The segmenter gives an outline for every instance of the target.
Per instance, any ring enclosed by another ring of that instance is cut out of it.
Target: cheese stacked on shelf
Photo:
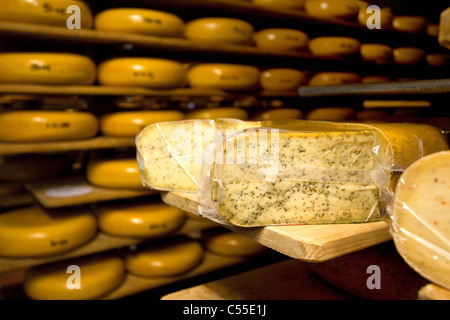
[[[205,108],[191,111],[186,113],[185,119],[204,119],[225,118],[230,118],[244,120],[248,120],[249,116],[247,111],[243,109],[234,107],[220,107],[216,108]]]
[[[319,107],[321,108],[316,108],[312,110],[307,114],[306,118],[307,120],[336,121],[347,121],[355,119],[356,112],[354,108],[346,107]]]
[[[385,63],[389,61],[392,57],[393,52],[393,48],[387,45],[378,43],[363,43],[360,47],[360,56],[363,61],[372,61],[378,63]]]
[[[393,50],[393,60],[396,64],[407,65],[412,65],[420,63],[424,58],[425,56],[425,52],[423,49],[415,47],[398,47]]]
[[[284,28],[266,28],[268,29],[263,29],[255,33],[254,37],[254,41],[257,48],[267,51],[272,52],[279,52],[286,51],[284,52],[297,51],[305,51],[308,47],[309,39],[308,35],[301,31],[300,30]]]
[[[329,72],[323,71],[315,74],[310,78],[308,84],[312,86],[335,85],[348,84],[357,83],[361,82],[361,78],[358,73],[351,72],[347,72],[331,71]]]
[[[304,72],[295,69],[287,68],[273,68],[271,69],[266,69],[260,73],[260,85],[263,89],[267,90],[280,91],[296,91],[301,85],[305,85],[307,82],[307,78]]]
[[[110,188],[140,189],[144,188],[140,179],[138,164],[135,158],[127,158],[123,159],[91,159],[86,167],[86,177],[89,183],[101,187]]]
[[[396,30],[404,32],[413,33],[420,33],[425,30],[425,29],[427,25],[428,21],[425,17],[419,16],[414,16],[400,15],[394,17],[392,23],[393,28]]]
[[[303,114],[301,110],[296,108],[288,108],[282,107],[284,108],[276,108],[260,112],[254,113],[251,118],[254,121],[261,121],[278,120],[301,119],[303,118]]]
[[[360,49],[360,43],[357,39],[349,37],[318,37],[313,39],[309,43],[309,48],[311,52],[316,55],[323,56],[343,56],[354,55],[358,53]]]
[[[360,24],[364,26],[370,26],[379,21],[375,20],[374,14],[376,12],[372,9],[368,9],[369,4],[367,3],[360,7],[358,14],[357,19]],[[380,13],[379,20],[381,29],[388,29],[386,30],[392,29],[392,23],[394,16],[391,9],[388,7],[380,7]]]
[[[293,9],[296,10],[300,10],[304,9],[305,4],[305,0],[251,0],[252,3],[269,8],[287,10]]]
[[[350,20],[356,18],[358,14],[359,10],[361,6],[358,1],[350,0],[310,0],[305,2],[305,9],[306,13],[312,16],[320,18],[334,18]]]

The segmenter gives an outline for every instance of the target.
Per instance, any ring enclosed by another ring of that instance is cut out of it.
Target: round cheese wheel
[[[296,108],[276,108],[278,109],[273,109],[253,114],[252,119],[252,120],[257,121],[279,120],[296,119],[301,119],[303,118],[303,114],[301,110]]]
[[[307,84],[307,78],[305,74],[301,71],[295,69],[285,68],[274,68],[265,70],[260,73],[260,84],[263,89],[268,90],[296,90],[302,85]]]
[[[0,83],[22,83],[39,84],[62,85],[89,85],[94,83],[96,76],[96,66],[93,60],[88,57],[82,55],[66,53],[18,52],[12,53],[0,53],[0,70],[1,68],[0,79]]]
[[[193,20],[186,23],[185,34],[186,38],[196,41],[219,43],[228,43],[246,45],[252,44],[253,40],[254,29],[252,25],[244,20],[232,18],[212,17],[206,17]]]
[[[354,19],[358,14],[361,5],[357,2],[352,0],[310,0],[305,2],[305,10],[307,14],[315,17],[324,18]]]
[[[314,109],[307,114],[306,119],[309,120],[321,120],[334,121],[351,120],[355,118],[356,112],[353,108],[345,107],[323,107]]]
[[[422,32],[425,28],[428,22],[426,18],[421,16],[409,16],[404,15],[400,16],[395,16],[393,19],[392,24],[393,28],[399,31],[413,33],[418,33]]]
[[[359,40],[353,38],[347,37],[319,37],[312,39],[309,43],[309,48],[311,52],[316,55],[324,56],[343,55],[352,55],[358,53],[360,49],[360,44]]]
[[[280,9],[285,9],[283,10],[289,9],[300,10],[304,9],[305,3],[306,0],[251,0],[252,3],[269,8]]]
[[[258,68],[252,66],[235,64],[224,64],[206,63],[196,65],[191,68],[188,73],[188,77],[189,85],[194,88],[210,88],[234,91],[245,90],[256,90],[259,86],[259,74],[260,72]]]
[[[127,271],[134,275],[144,277],[168,277],[177,276],[186,273],[199,265],[202,261],[204,254],[203,248],[199,241],[181,237],[183,238],[166,239],[157,243],[149,243],[145,246],[139,247],[135,250],[126,252],[124,258]]]
[[[178,121],[184,119],[184,115],[182,112],[174,110],[151,110],[149,111],[129,111],[110,113],[102,116],[99,121],[100,125],[100,130],[104,135],[111,136],[134,137],[145,127],[148,125],[159,122],[172,121]]]
[[[181,228],[186,220],[186,216],[184,212],[178,208],[157,202],[148,202],[133,204],[126,203],[114,204],[98,204],[96,211],[99,229],[104,232],[114,236],[140,238],[160,237],[171,234]]]
[[[438,285],[450,290],[450,261],[449,252],[450,232],[450,195],[448,191],[450,187],[450,151],[442,151],[427,156],[414,162],[402,175],[396,188],[392,210],[392,234],[396,248],[405,261],[418,273],[430,281]]]
[[[140,179],[139,170],[136,158],[128,158],[125,159],[90,160],[86,167],[86,177],[89,182],[94,185],[107,188],[121,188],[140,189],[144,188]]]
[[[186,71],[181,63],[171,60],[155,58],[125,57],[107,60],[101,63],[98,68],[98,80],[101,85],[110,86],[140,86],[157,89],[168,89],[185,86],[186,82]]]
[[[364,43],[366,44],[361,44],[360,49],[360,55],[362,59],[363,60],[368,61],[372,61],[380,63],[383,63],[391,59],[393,51],[393,48],[389,46],[384,44],[370,43]]]
[[[232,256],[245,257],[252,256],[263,253],[266,249],[266,247],[251,239],[240,234],[221,228],[214,228],[202,232],[202,242],[205,249],[206,250],[212,253],[224,256]]]
[[[358,83],[361,81],[361,77],[358,74],[350,72],[319,72],[311,77],[309,80],[309,85],[336,85],[345,84]]]
[[[49,256],[64,253],[82,245],[93,239],[97,231],[96,219],[91,212],[72,209],[64,209],[64,212],[48,212],[37,206],[31,206],[2,213],[0,216],[0,256],[16,258]]]
[[[107,252],[98,254],[69,259],[31,267],[26,271],[23,283],[23,287],[26,294],[30,299],[37,300],[92,300],[101,298],[115,289],[124,281],[126,272],[123,260],[120,255],[112,252]]]
[[[435,53],[431,54],[427,54],[425,57],[425,60],[428,65],[434,67],[440,67],[445,66],[449,63],[450,59],[450,54],[446,54]]]
[[[389,8],[380,8],[379,21],[378,22],[378,17],[373,10],[369,10],[369,12],[367,12],[368,5],[360,8],[359,10],[357,19],[360,24],[364,26],[368,26],[372,27],[374,24],[379,23],[379,27],[382,29],[392,29],[392,23],[394,16],[392,12]]]
[[[400,64],[412,65],[420,62],[424,59],[425,55],[425,51],[424,50],[420,48],[410,47],[398,47],[393,50],[393,59],[395,63]]]
[[[255,33],[254,38],[255,44],[257,48],[264,50],[277,52],[282,51],[303,51],[307,48],[309,41],[308,35],[301,31],[293,29],[283,28],[266,28],[268,29],[263,29]]]
[[[72,140],[90,138],[96,135],[98,131],[98,119],[93,114],[85,112],[65,111],[38,111],[25,110],[21,111],[7,111],[0,113],[0,141],[13,142],[36,142],[59,141]]]
[[[391,78],[387,76],[373,75],[366,75],[368,76],[364,76],[361,80],[361,83],[377,83],[390,82],[391,80]]]
[[[243,120],[247,120],[249,117],[248,112],[244,109],[232,107],[221,107],[217,108],[207,108],[191,111],[186,114],[185,119],[208,119],[223,118],[227,118]]]
[[[426,31],[427,35],[434,37],[438,37],[439,35],[439,24],[435,23],[428,23],[426,27]]]
[[[83,29],[87,29],[92,28],[93,22],[93,15],[88,5],[84,1],[61,0],[1,0],[2,8],[0,12],[0,20],[4,21],[26,23],[47,25],[58,26],[67,28],[67,22],[74,13],[75,11],[67,9],[72,5],[75,5],[79,7],[80,27]]]
[[[148,35],[152,35],[166,37],[182,37],[184,34],[184,21],[176,15],[171,13],[156,10],[136,8],[113,8],[102,11],[95,16],[94,25],[95,23],[95,29],[118,32],[134,33]]]

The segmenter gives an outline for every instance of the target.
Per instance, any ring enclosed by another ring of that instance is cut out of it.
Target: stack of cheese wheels
[[[67,28],[68,22],[73,13],[79,9],[80,27],[83,29],[87,29],[92,28],[93,22],[93,15],[88,5],[82,1],[60,0],[35,0],[31,1],[27,0],[1,0],[2,8],[0,15],[0,20],[5,21],[47,25],[58,26]],[[76,5],[78,9],[71,9],[71,5]]]
[[[370,5],[366,4],[368,5],[361,6],[359,10],[357,19],[360,24],[371,28],[390,29],[392,29],[392,23],[394,16],[390,8],[386,7],[381,7],[379,13],[379,21],[378,19],[378,15],[375,14],[375,10],[367,7]],[[379,22],[379,26],[375,24]]]
[[[423,49],[415,47],[398,47],[393,50],[393,61],[397,64],[411,65],[420,63],[424,58],[425,56],[425,52]]]
[[[138,57],[122,57],[120,58],[115,58],[102,62],[98,67],[98,80],[99,84],[107,86],[139,86],[157,89],[170,89],[184,86],[186,83],[186,71],[181,63],[172,60],[156,58]]]
[[[117,159],[91,159],[86,166],[86,178],[88,182],[99,187],[112,188],[138,189],[142,189],[144,188],[139,175],[139,170],[136,158],[125,158],[123,159],[119,158]]]
[[[249,116],[247,111],[243,109],[235,107],[219,107],[217,108],[206,108],[195,110],[188,112],[185,116],[186,119],[206,119],[225,118],[229,118],[243,120],[248,120]]]
[[[352,0],[310,0],[305,2],[305,9],[307,14],[315,17],[322,18],[330,18],[349,19],[347,20],[355,19],[357,16],[360,8],[360,4],[356,1]]]
[[[111,8],[103,11],[97,14],[94,21],[95,29],[109,31],[131,33],[160,36],[165,37],[182,37],[184,34],[184,21],[176,15],[171,13],[156,10],[136,8]]]
[[[182,236],[174,238],[161,240],[162,241],[154,241],[137,247],[137,249],[124,252],[125,265],[128,272],[136,276],[145,277],[170,277],[179,276],[188,272],[195,268],[202,262],[204,255],[204,249],[199,241]]]
[[[186,23],[185,34],[186,38],[190,40],[212,43],[226,43],[244,45],[251,45],[253,41],[254,28],[251,24],[241,19],[220,17],[206,17],[193,20]]]
[[[270,69],[266,69],[260,73],[260,84],[262,88],[266,90],[293,91],[297,90],[301,86],[307,84],[307,78],[304,72],[295,69],[287,68],[274,68]]]
[[[89,211],[77,209],[64,209],[64,212],[60,211],[47,211],[37,206],[30,206],[2,213],[0,216],[0,256],[16,258],[33,257],[42,257],[51,256],[67,252],[84,244],[93,239],[97,232],[97,223],[94,215]]]
[[[395,191],[391,217],[391,228],[395,246],[402,257],[413,269],[431,282],[450,290],[450,252],[449,248],[450,236],[450,199],[448,190],[450,186],[450,151],[441,151],[424,157],[414,163],[402,174]]]
[[[185,116],[182,112],[175,110],[145,110],[141,111],[130,111],[116,112],[103,115],[99,120],[100,126],[100,131],[105,135],[110,136],[133,137],[138,133],[146,126],[157,122],[174,121],[182,120]]]
[[[123,260],[119,254],[114,252],[104,252],[104,253],[74,258],[31,267],[26,271],[23,284],[24,291],[29,298],[35,300],[91,300],[100,299],[120,286],[123,282],[126,276],[126,272]]]
[[[306,119],[309,120],[317,120],[338,121],[353,120],[357,112],[353,108],[347,107],[321,107],[312,110],[307,114]]]
[[[353,55],[359,53],[360,47],[360,43],[357,39],[349,37],[341,37],[337,36],[333,37],[328,37],[319,37],[312,39],[309,43],[309,48],[311,52],[316,55],[323,56],[344,56]]]
[[[307,34],[299,30],[286,28],[266,28],[268,29],[263,29],[255,33],[254,38],[255,44],[257,48],[264,50],[273,52],[288,51],[304,51],[308,48],[309,38]]]
[[[393,48],[387,45],[378,43],[365,43],[360,45],[360,55],[362,60],[367,61],[372,61],[378,63],[385,63],[389,61],[392,57],[393,52]]]
[[[282,107],[284,108],[276,108],[269,110],[258,112],[253,114],[252,116],[252,120],[257,121],[280,120],[298,119],[302,119],[303,118],[303,114],[301,110],[297,108],[288,108]]]
[[[394,29],[399,31],[411,33],[420,33],[424,31],[428,22],[426,18],[421,16],[395,16],[392,21],[392,25]]]
[[[440,53],[430,53],[425,56],[425,60],[428,65],[432,67],[440,67],[448,65],[448,64],[450,60],[450,54]]]
[[[94,83],[96,76],[96,65],[92,59],[83,55],[70,53],[29,52],[9,52],[7,53],[0,53],[0,67],[2,71],[0,74],[0,83],[7,83],[42,84],[59,85],[90,85]]]
[[[201,64],[198,64],[189,69],[188,76],[189,85],[194,88],[205,88],[226,90],[233,91],[239,91],[254,90],[259,88],[259,69],[253,66],[236,64],[210,63],[205,63]]]
[[[288,9],[300,10],[304,9],[305,4],[305,0],[251,0],[251,2],[257,5],[260,5],[268,8],[281,9],[285,10]]]
[[[240,234],[228,230],[224,228],[215,228],[202,231],[202,243],[206,251],[223,256],[230,256],[247,257],[260,254],[266,251],[266,247],[251,239]]]
[[[108,203],[98,204],[96,211],[99,229],[104,232],[114,236],[138,238],[154,238],[169,235],[180,229],[184,225],[186,218],[185,212],[175,207],[167,205],[163,203],[155,201],[147,201],[140,203]]]
[[[98,120],[96,116],[87,112],[77,112],[72,110],[62,111],[57,111],[41,110],[39,111],[25,110],[19,111],[7,111],[0,113],[0,141],[11,142],[36,142],[59,141],[73,140],[90,138],[96,135],[98,131]]]
[[[335,85],[346,84],[357,83],[361,82],[361,77],[357,74],[353,72],[338,72],[336,71],[328,72],[320,72],[312,76],[309,80],[308,84],[313,86],[330,85]]]

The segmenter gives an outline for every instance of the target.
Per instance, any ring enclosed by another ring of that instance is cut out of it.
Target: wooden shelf
[[[228,227],[232,230],[258,242],[263,245],[288,256],[292,258],[309,262],[322,262],[384,242],[392,239],[389,230],[389,223],[382,221],[368,223],[352,224],[308,225],[273,226],[265,227],[246,228],[238,227]],[[161,197],[164,203],[183,209],[182,210],[198,215],[198,204],[197,195],[193,194],[172,192],[162,192]]]

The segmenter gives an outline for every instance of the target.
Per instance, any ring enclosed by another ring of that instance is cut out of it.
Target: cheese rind
[[[309,38],[307,34],[299,30],[294,29],[282,28],[266,28],[268,29],[263,29],[255,33],[254,38],[255,43],[256,47],[263,50],[279,52],[280,51],[304,51],[307,47],[309,42]]]
[[[311,40],[309,44],[310,51],[314,54],[322,56],[329,56],[340,55],[344,56],[347,55],[352,55],[358,53],[360,49],[360,43],[358,39],[347,37],[318,37]]]
[[[132,158],[127,158],[125,159],[114,159],[92,160],[88,162],[86,169],[86,177],[89,183],[98,186],[107,188],[144,189],[140,178],[138,166],[136,159]]]

